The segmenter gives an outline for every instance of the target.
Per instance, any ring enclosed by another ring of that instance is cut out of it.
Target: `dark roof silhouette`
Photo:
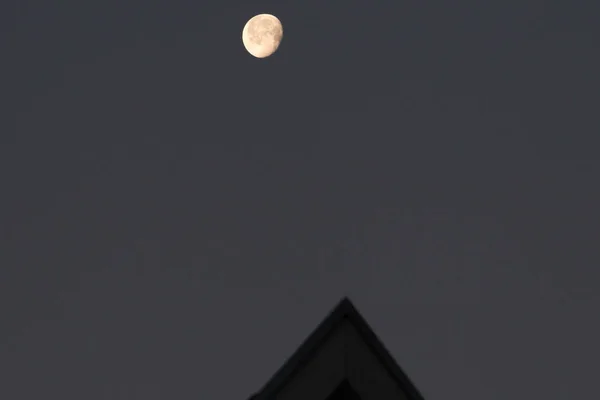
[[[307,338],[293,354],[263,387],[260,391],[251,396],[249,400],[272,400],[287,383],[291,381],[296,373],[310,360],[332,332],[345,321],[349,321],[359,334],[370,350],[377,358],[379,363],[384,367],[404,394],[407,400],[423,400],[422,396],[404,372],[396,362],[373,331],[348,298],[344,297],[338,304]]]

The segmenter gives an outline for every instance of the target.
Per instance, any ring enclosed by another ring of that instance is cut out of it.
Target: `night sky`
[[[599,399],[598,376],[600,353],[600,5],[599,1],[364,0],[196,1],[186,0],[1,0],[0,9],[0,398],[10,400],[246,399],[258,390],[343,296],[347,294],[427,400]],[[244,50],[240,32],[248,19],[258,13],[274,13],[284,24],[284,40],[274,56],[257,60]]]

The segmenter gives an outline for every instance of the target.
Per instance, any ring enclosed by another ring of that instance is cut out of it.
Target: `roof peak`
[[[382,364],[405,392],[408,400],[423,400],[421,395],[395,361],[356,308],[348,296],[344,296],[317,327],[313,330],[292,355],[259,392],[252,396],[250,400],[269,400],[292,378],[295,373],[305,362],[311,358],[334,330],[346,320],[353,326]]]

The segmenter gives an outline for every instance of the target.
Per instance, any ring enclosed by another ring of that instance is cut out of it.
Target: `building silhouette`
[[[250,397],[251,400],[423,400],[421,395],[347,297],[345,297],[310,335],[259,392]]]

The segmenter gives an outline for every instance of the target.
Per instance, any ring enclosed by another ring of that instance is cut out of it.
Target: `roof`
[[[263,387],[260,391],[251,396],[249,400],[271,400],[293,377],[298,370],[313,356],[320,346],[335,329],[346,320],[350,322],[359,333],[361,337],[406,395],[409,400],[423,400],[422,396],[373,331],[348,298],[344,297],[337,305],[307,338],[293,354]]]

